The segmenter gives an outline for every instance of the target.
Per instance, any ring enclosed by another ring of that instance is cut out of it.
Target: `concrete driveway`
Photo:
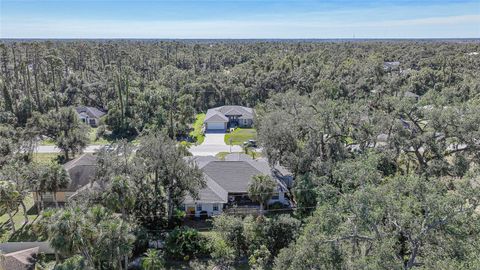
[[[229,145],[225,144],[224,139],[225,133],[206,133],[204,142],[200,145],[196,146],[192,146],[189,150],[194,156],[214,156],[220,152],[241,152],[242,150],[241,146],[235,145],[230,147]]]

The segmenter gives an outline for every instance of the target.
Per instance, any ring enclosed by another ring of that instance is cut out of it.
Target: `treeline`
[[[328,89],[330,96],[355,99],[386,88],[399,90],[407,88],[420,96],[442,81],[447,82],[446,87],[468,92],[479,88],[475,75],[479,67],[479,58],[469,53],[480,51],[478,43],[418,42],[307,43],[258,42],[248,43],[213,42],[209,43],[149,41],[55,41],[9,42],[1,43],[1,55],[2,121],[18,126],[25,126],[29,118],[36,112],[43,113],[60,107],[81,105],[92,106],[109,112],[106,121],[107,127],[120,137],[134,136],[146,128],[155,127],[167,128],[172,136],[184,136],[195,112],[201,112],[218,105],[231,104],[254,106],[263,102],[273,95],[291,90],[300,94],[310,94],[319,89]],[[383,69],[383,61],[399,61],[402,72],[390,73]]]

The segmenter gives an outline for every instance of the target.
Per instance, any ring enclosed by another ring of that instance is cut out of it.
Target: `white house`
[[[209,109],[206,114],[204,122],[206,132],[225,132],[228,128],[237,127],[252,127],[254,122],[254,110],[251,108],[240,106],[232,106],[228,105]]]
[[[284,168],[271,168],[266,160],[254,160],[250,158],[246,158],[237,154],[233,154],[226,157],[224,161],[211,157],[204,157],[198,156],[189,158],[198,165],[204,174],[206,182],[206,187],[199,191],[199,198],[195,200],[189,196],[185,198],[183,206],[184,210],[190,215],[200,216],[202,212],[208,216],[212,216],[220,214],[227,208],[235,206],[259,206],[248,198],[248,187],[254,175],[270,175],[277,183],[277,191],[267,203],[272,204],[278,202],[284,205],[288,205],[291,203],[285,195],[287,191],[287,185],[292,182],[292,176]]]
[[[100,122],[100,118],[104,116],[106,113],[96,108],[92,107],[82,106],[80,106],[75,108],[81,121],[93,127],[94,127],[98,126]]]

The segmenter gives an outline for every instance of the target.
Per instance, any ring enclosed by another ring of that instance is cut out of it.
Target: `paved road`
[[[225,144],[224,139],[225,133],[216,133],[214,134],[206,134],[204,142],[200,145],[196,146],[192,146],[189,150],[194,156],[210,156],[210,155],[214,156],[220,152],[241,152],[242,148],[238,145],[230,146]]]
[[[58,153],[61,151],[56,146],[46,145],[41,145],[37,147],[35,151],[38,153]],[[104,145],[89,145],[82,151],[86,153],[91,153],[96,152]]]
[[[225,134],[206,134],[204,142],[200,145],[196,146],[192,146],[189,150],[194,156],[214,156],[220,152],[241,152],[243,149],[239,146],[235,145],[231,147],[225,144],[224,139]],[[49,146],[39,146],[36,148],[36,152],[41,153],[59,153],[60,151],[57,147],[48,145]],[[88,145],[84,150],[85,153],[90,153],[97,152],[104,145]]]

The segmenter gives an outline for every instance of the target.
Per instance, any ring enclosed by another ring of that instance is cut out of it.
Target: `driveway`
[[[240,152],[244,149],[237,145],[230,146],[224,143],[224,139],[225,133],[206,133],[204,142],[201,145],[193,146],[188,150],[195,156],[214,156],[220,152]]]

